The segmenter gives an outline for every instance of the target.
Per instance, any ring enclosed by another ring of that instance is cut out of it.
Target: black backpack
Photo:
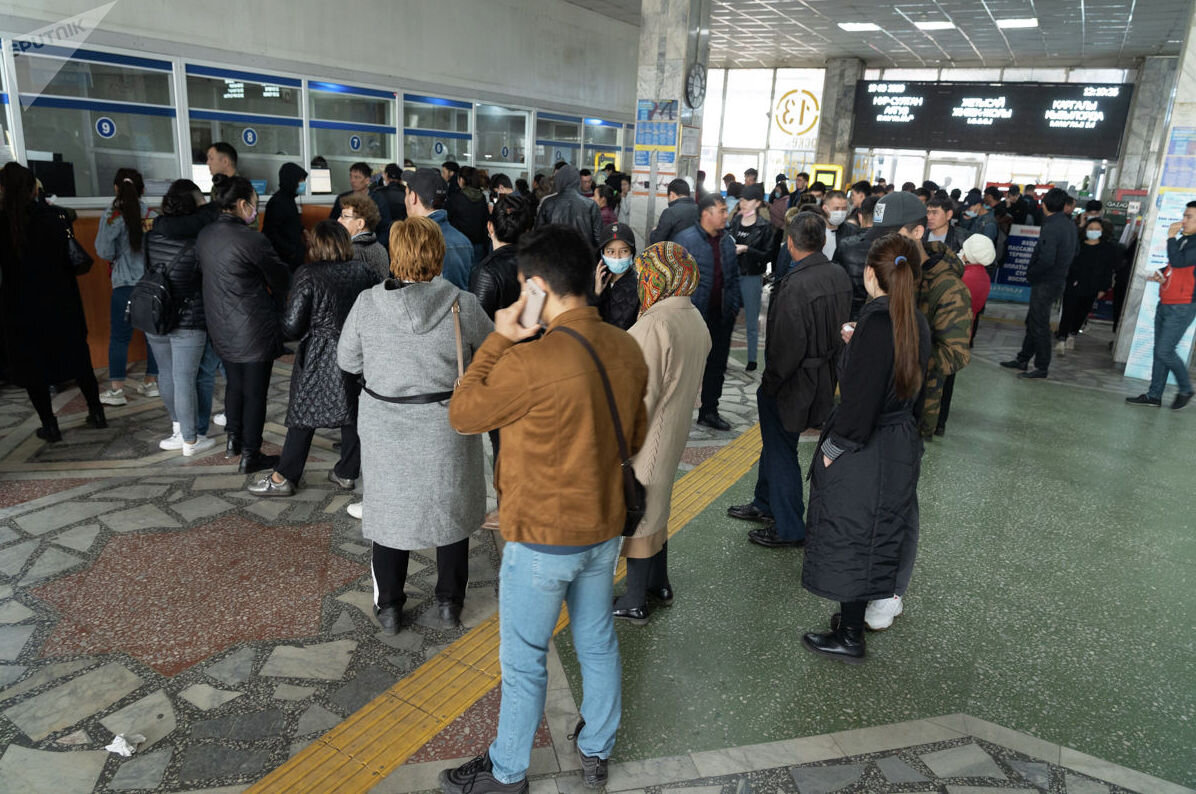
[[[178,320],[178,311],[170,289],[169,272],[178,261],[194,246],[189,241],[166,266],[153,266],[144,274],[134,288],[126,306],[125,319],[135,328],[149,334],[166,335],[176,327]]]

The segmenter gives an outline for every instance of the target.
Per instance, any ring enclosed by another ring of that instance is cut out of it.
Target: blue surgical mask
[[[631,257],[619,259],[608,256],[604,254],[603,260],[609,272],[615,275],[621,274],[629,270],[633,261]]]
[[[965,210],[964,216],[969,219],[977,217],[978,213],[972,210]]]
[[[1086,230],[1086,235],[1087,239],[1092,240],[1097,240],[1101,238],[1102,234],[1102,230]]]

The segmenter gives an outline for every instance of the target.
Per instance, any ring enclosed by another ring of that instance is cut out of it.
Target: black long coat
[[[217,353],[225,362],[244,363],[271,361],[282,353],[281,308],[289,280],[289,272],[265,236],[245,225],[239,218],[229,214],[222,214],[199,233],[195,247],[202,276],[203,299],[209,335]]]
[[[344,323],[358,296],[381,281],[376,271],[364,260],[356,258],[343,263],[323,262],[304,265],[297,272],[282,320],[283,331],[287,339],[300,339],[292,372],[286,426],[305,428],[333,428],[352,423],[356,416],[357,378],[342,371],[337,364],[337,346]]]
[[[883,296],[868,303],[861,312],[855,333],[840,360],[841,403],[826,422],[813,467],[802,585],[812,593],[834,601],[851,602],[894,596],[899,563],[907,544],[916,544],[918,528],[917,488],[923,445],[916,424],[921,397],[900,400],[895,392],[893,336],[888,297]],[[923,315],[917,314],[920,335],[919,364],[925,374],[931,351],[930,329]],[[824,444],[844,450],[828,469],[823,462]]]
[[[38,386],[74,379],[92,366],[86,340],[87,328],[79,290],[69,258],[67,230],[55,209],[40,203],[31,203],[23,249],[18,256],[14,246],[7,213],[0,211],[0,313],[10,378],[17,385]]]

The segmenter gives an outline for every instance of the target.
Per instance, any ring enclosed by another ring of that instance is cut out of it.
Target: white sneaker
[[[127,398],[125,397],[124,388],[115,390],[109,389],[101,392],[99,397],[101,404],[111,406],[122,406],[127,404]]]
[[[361,519],[363,511],[363,502],[358,502],[349,504],[346,509],[350,516],[357,519]]]
[[[161,450],[178,450],[183,448],[184,441],[182,436],[180,423],[174,422],[172,425],[172,435],[158,443]]]
[[[1075,349],[1076,336],[1069,336],[1066,341],[1065,345],[1066,351],[1071,351]]]
[[[903,613],[902,597],[894,595],[893,597],[869,602],[865,613],[865,624],[868,629],[875,631],[885,630],[893,624],[895,618]]]
[[[211,419],[212,423],[220,427],[225,427],[227,422],[226,416],[224,412],[221,412],[214,415]]]
[[[1055,345],[1055,352],[1061,354],[1065,352],[1067,348],[1066,342],[1062,340],[1058,340]]]
[[[217,444],[216,440],[200,434],[194,444],[189,444],[184,441],[181,446],[183,455],[188,457],[196,455],[201,453],[216,446]]]
[[[138,393],[147,398],[159,397],[160,393],[158,385],[156,381],[152,382],[144,381],[137,386]]]

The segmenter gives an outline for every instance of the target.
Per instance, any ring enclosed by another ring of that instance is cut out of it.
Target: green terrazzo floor
[[[904,615],[889,632],[868,635],[868,664],[854,668],[814,657],[799,647],[801,632],[824,627],[834,606],[800,589],[801,550],[766,551],[746,542],[747,524],[725,517],[725,506],[750,500],[755,473],[742,479],[669,543],[676,604],[643,627],[618,626],[624,663],[624,713],[615,754],[620,761],[737,746],[962,712],[1182,784],[1196,784],[1196,592],[1191,566],[1196,558],[1195,479],[1196,407],[1185,412],[1127,407],[1116,394],[1023,380],[980,361],[959,377],[948,436],[928,445],[921,482],[922,546]],[[558,642],[574,692],[580,702],[581,683],[567,631]],[[803,443],[800,457],[806,467],[815,448]]]

